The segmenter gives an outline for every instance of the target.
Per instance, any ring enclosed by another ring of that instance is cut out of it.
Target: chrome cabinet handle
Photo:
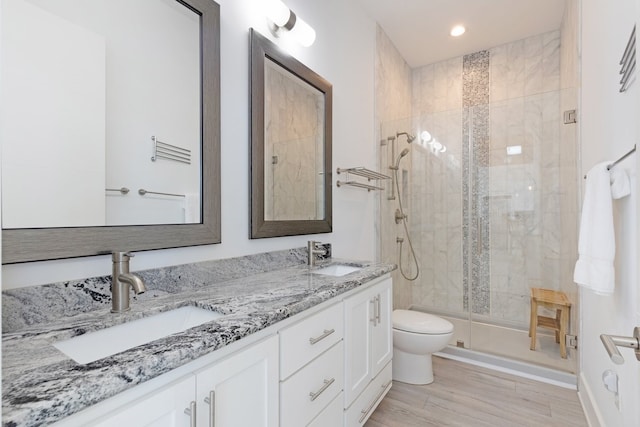
[[[381,390],[373,400],[367,408],[362,410],[361,413],[362,414],[358,422],[361,423],[363,422],[367,415],[373,408],[375,404],[382,395],[386,389],[391,383],[391,381],[390,381],[385,384],[381,386],[383,388]]]
[[[209,393],[209,396],[204,398],[204,402],[208,404],[209,406],[209,426],[211,427],[215,427],[215,391],[211,390]]]
[[[324,383],[322,387],[316,392],[310,392],[309,394],[311,402],[312,401],[316,400],[329,386],[335,382],[335,378],[332,378],[328,380],[324,380]]]
[[[326,328],[323,332],[323,334],[315,338],[309,338],[309,341],[311,345],[314,345],[335,332],[335,329],[326,330]]]
[[[184,413],[190,417],[190,421],[189,426],[192,427],[196,427],[196,404],[195,400],[190,402],[190,407],[185,409]]]
[[[381,298],[379,294],[376,297],[377,311],[376,316],[377,324],[380,324],[381,322]]]
[[[372,323],[373,321],[374,328],[376,325],[376,305],[375,298],[374,298],[369,301],[373,306],[372,310],[373,316],[370,320]]]

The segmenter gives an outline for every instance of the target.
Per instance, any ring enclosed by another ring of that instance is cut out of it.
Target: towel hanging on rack
[[[613,163],[609,161],[597,164],[587,174],[587,182],[581,217],[578,251],[579,257],[574,269],[574,282],[601,295],[609,295],[613,293],[615,285],[615,275],[613,262],[615,257],[615,233],[614,228],[612,199],[627,196],[630,192],[629,178],[626,171],[617,169],[609,172],[609,165]]]

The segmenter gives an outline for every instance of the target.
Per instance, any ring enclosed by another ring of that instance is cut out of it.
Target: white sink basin
[[[361,270],[363,268],[359,267],[341,264],[333,264],[326,267],[313,271],[313,273],[334,276],[343,276],[347,274]]]
[[[86,364],[118,353],[129,349],[205,323],[223,316],[219,313],[191,306],[187,306],[114,326],[55,343],[55,347],[80,364]]]

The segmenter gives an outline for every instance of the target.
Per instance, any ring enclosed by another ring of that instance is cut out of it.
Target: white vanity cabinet
[[[362,412],[366,409],[362,423],[375,408],[377,402],[384,396],[390,385],[390,362],[393,354],[391,317],[392,311],[392,283],[391,278],[385,277],[366,289],[344,300],[345,332],[345,382],[344,393],[345,425],[360,425],[352,423],[349,411]],[[351,409],[356,406],[355,402],[363,408]],[[361,395],[368,398],[361,402]]]
[[[196,418],[198,427],[234,427],[241,426],[264,427],[275,427],[279,425],[278,410],[278,337],[274,336],[196,373]]]
[[[106,427],[140,426],[169,427],[190,427],[190,416],[183,411],[190,406],[190,402],[194,399],[195,383],[195,376],[190,376],[177,381],[154,393],[148,395],[126,406],[119,408],[108,415],[93,421],[70,421],[73,416],[55,425],[75,426],[86,425]]]
[[[55,426],[83,426],[118,427],[128,426],[179,427],[206,427],[210,426],[221,427],[251,426],[275,427],[279,425],[278,384],[278,336],[274,335],[266,339],[239,351],[153,391],[141,394],[135,389],[119,394],[115,402],[104,402],[61,421]],[[117,405],[124,400],[130,403]]]
[[[280,389],[281,427],[299,427],[336,418],[340,419],[342,407],[338,413],[331,404],[343,391],[343,362],[344,358],[343,339],[343,305],[341,301],[280,331],[280,344],[281,376]]]

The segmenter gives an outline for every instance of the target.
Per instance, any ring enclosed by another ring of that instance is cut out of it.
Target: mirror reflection
[[[264,212],[265,220],[318,220],[324,218],[324,176],[324,94],[268,58],[265,62],[265,101],[265,155]]]
[[[332,232],[331,192],[332,88],[331,84],[315,72],[281,50],[272,42],[255,31],[251,31],[251,238],[258,238]]]
[[[11,125],[0,127],[3,146],[2,167],[3,201],[2,264],[99,255],[116,250],[137,251],[212,244],[221,242],[220,153],[220,7],[212,0],[2,0],[1,22],[2,58],[0,120]],[[157,146],[166,143],[164,157],[152,162],[154,138]]]
[[[201,223],[201,193],[201,112],[200,15],[176,0],[5,0],[3,4],[2,38],[3,42],[2,103],[2,225],[3,229],[123,225]],[[153,160],[158,141],[165,143],[159,152],[166,154]]]

